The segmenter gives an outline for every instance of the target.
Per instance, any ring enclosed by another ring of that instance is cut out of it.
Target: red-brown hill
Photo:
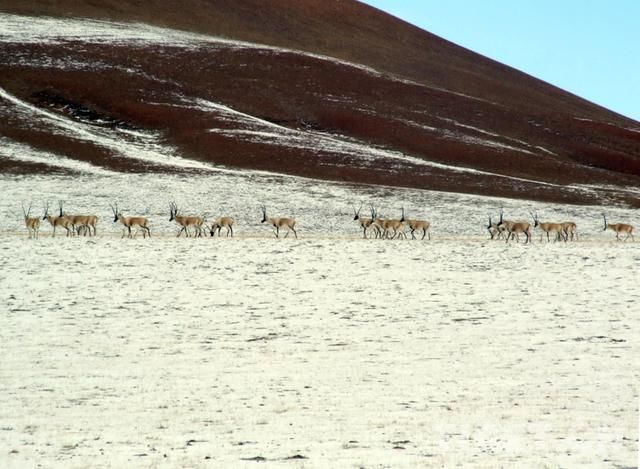
[[[163,145],[188,160],[244,169],[258,169],[326,179],[580,203],[619,201],[640,205],[635,187],[640,185],[640,124],[529,76],[460,47],[359,2],[316,0],[189,0],[177,3],[164,0],[137,2],[67,0],[50,2],[0,0],[3,21],[24,24],[3,37],[4,58],[0,58],[2,96],[0,135],[7,141],[117,170],[138,171],[167,171],[159,159],[131,158],[131,152],[113,143],[112,129],[153,132]],[[88,18],[119,23],[109,27],[129,31],[124,38],[101,40],[73,29],[108,27],[107,23],[91,23]],[[7,172],[48,171],[47,166],[17,159],[0,159],[0,170]],[[153,39],[136,37],[149,29],[141,24],[165,28],[166,38],[154,28]],[[176,30],[200,34],[185,43]],[[31,30],[47,40],[25,40]],[[214,37],[249,43],[215,42]],[[46,23],[45,16],[67,21]]]

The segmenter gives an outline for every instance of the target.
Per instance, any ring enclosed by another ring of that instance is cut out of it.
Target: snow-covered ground
[[[0,302],[0,467],[257,467],[366,467],[633,467],[638,463],[639,295],[637,282],[640,242],[617,243],[612,232],[602,232],[601,208],[560,206],[392,188],[359,187],[256,174],[156,175],[0,176]],[[488,241],[484,228],[488,212],[496,214],[502,205],[508,218],[523,219],[535,208],[542,219],[575,220],[582,240],[576,243],[540,243],[538,232],[533,245]],[[410,217],[430,219],[434,224],[432,242],[362,240],[350,204],[375,203],[381,215],[398,216],[402,205]],[[63,199],[68,212],[98,214],[98,237],[50,238],[51,227],[43,225],[40,240],[28,240],[22,222],[21,201],[42,216],[41,203]],[[185,213],[235,216],[236,238],[176,239],[177,225],[169,222],[168,203],[174,199]],[[117,201],[124,214],[150,217],[153,238],[120,239],[120,228],[113,223],[108,204]],[[297,217],[300,239],[277,240],[260,221],[262,202],[271,214]],[[640,224],[634,210],[607,209],[609,221]]]

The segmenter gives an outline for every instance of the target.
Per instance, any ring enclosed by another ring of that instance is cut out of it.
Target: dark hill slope
[[[119,128],[160,132],[163,142],[188,159],[238,168],[267,170],[327,179],[571,202],[606,202],[614,200],[638,204],[636,192],[621,190],[640,186],[640,125],[522,73],[471,52],[358,2],[348,1],[241,0],[116,2],[112,1],[11,2],[0,0],[0,11],[27,15],[137,22],[286,48],[291,51],[217,44],[180,47],[169,44],[118,42],[97,43],[79,38],[58,43],[4,42],[5,57],[0,60],[0,85],[10,96],[68,119],[101,128]],[[117,156],[118,150],[102,143],[52,131],[47,125],[37,126],[23,114],[12,111],[0,123],[0,135],[20,143],[117,170],[143,171],[166,170],[162,165]],[[40,171],[42,166],[0,160],[0,169],[7,171]],[[309,52],[342,60],[332,60],[299,52]]]

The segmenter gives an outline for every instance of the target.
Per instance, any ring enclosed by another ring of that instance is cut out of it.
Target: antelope
[[[96,226],[98,221],[98,217],[94,215],[67,215],[67,217],[71,222],[73,226],[75,232],[76,229],[79,236],[80,230],[84,228],[84,229],[88,230],[89,236],[96,236]],[[91,228],[93,228],[93,234],[91,229]]]
[[[275,235],[277,239],[279,236],[279,232],[280,228],[286,228],[288,232],[284,235],[285,239],[292,230],[296,239],[297,239],[297,233],[295,229],[296,220],[292,218],[278,217],[267,217],[266,212],[266,208],[263,204],[261,207],[263,215],[262,223],[267,222],[272,225],[275,229]]]
[[[405,214],[404,207],[402,207],[402,216],[400,220],[401,223],[405,223],[409,226],[412,239],[416,239],[414,232],[421,229],[423,230],[423,234],[421,240],[428,234],[428,239],[431,240],[430,233],[430,228],[431,224],[429,221],[421,220],[411,220],[405,219]]]
[[[499,228],[500,223],[496,223],[492,222],[491,215],[489,215],[489,223],[487,227],[487,229],[490,235],[490,239],[493,240],[494,238],[499,239],[502,235],[502,233]]]
[[[577,227],[576,223],[572,222],[564,222],[562,223],[561,223],[563,230],[565,241],[569,238],[569,234],[571,237],[571,241],[573,241],[575,236],[576,241],[578,240]]]
[[[548,222],[544,223],[540,223],[538,217],[537,211],[534,213],[530,212],[531,215],[534,221],[534,227],[540,227],[541,230],[546,233],[548,242],[550,242],[550,233],[555,233],[555,238],[554,242],[561,238],[566,242],[567,241],[564,235],[563,227],[561,223],[550,223]],[[542,241],[542,234],[541,239]]]
[[[616,238],[619,242],[620,240],[619,234],[624,233],[628,235],[621,241],[626,241],[630,236],[634,242],[633,232],[635,228],[633,225],[620,223],[614,224],[608,224],[605,214],[603,212],[604,224],[604,231],[610,229],[616,233]]]
[[[363,230],[363,238],[366,239],[367,237],[366,232],[367,234],[367,229],[371,227],[374,221],[374,217],[370,218],[362,217],[361,218],[360,213],[362,206],[356,211],[354,206],[352,206],[354,211],[354,216],[353,221],[359,221],[360,226]],[[376,229],[376,237],[379,235]],[[376,225],[373,225],[375,230]]]
[[[48,201],[45,206],[45,212],[42,220],[48,220],[53,227],[52,237],[56,237],[55,236],[56,227],[60,226],[66,229],[67,233],[66,236],[71,236],[74,232],[71,230],[72,226],[71,220],[66,216],[63,215],[63,204],[60,200],[59,205],[59,216],[52,216],[48,214],[49,205]]]
[[[498,224],[499,238],[505,233],[509,234],[508,235],[507,240],[508,242],[509,237],[514,236],[519,243],[519,236],[517,232],[511,232],[511,229],[515,223],[515,222],[508,220],[503,220],[503,208],[501,208],[500,213],[500,220]]]
[[[183,230],[188,238],[190,234],[188,227],[193,227],[195,232],[195,236],[202,236],[202,227],[204,223],[204,218],[196,216],[186,216],[178,215],[178,208],[175,202],[170,202],[170,221],[174,220],[182,227],[177,236],[178,237],[182,234]]]
[[[526,237],[525,244],[530,243],[532,235],[531,230],[531,224],[527,222],[509,222],[509,224],[507,227],[507,237],[506,242],[508,242],[512,236],[515,236],[518,243],[519,241],[518,233],[524,233]]]
[[[381,228],[382,232],[381,238],[389,239],[389,234],[390,230],[393,230],[393,234],[390,239],[393,239],[397,236],[404,236],[406,239],[406,235],[404,232],[405,224],[399,220],[395,219],[381,219],[376,216],[377,212],[372,207],[373,217],[376,223]]]
[[[33,238],[37,239],[40,226],[40,219],[37,217],[29,217],[32,204],[29,205],[29,209],[25,212],[24,208],[24,204],[22,204],[22,209],[24,217],[25,225],[28,230],[29,234],[29,238]]]
[[[219,238],[221,234],[221,228],[224,227],[226,228],[226,236],[230,236],[233,237],[233,231],[234,217],[223,216],[225,217],[220,217],[215,220],[211,225],[210,229],[210,233],[213,238],[214,235],[217,228]]]
[[[115,207],[110,204],[110,206],[114,215],[113,223],[120,222],[124,226],[123,230],[122,239],[125,235],[125,229],[128,230],[128,237],[132,239],[131,227],[137,227],[143,230],[143,238],[146,238],[146,234],[151,238],[150,230],[148,226],[149,222],[146,217],[124,217],[120,211],[119,211],[116,202]]]

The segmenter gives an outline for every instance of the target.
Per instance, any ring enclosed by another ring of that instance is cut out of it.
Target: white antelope
[[[363,238],[367,240],[367,230],[371,227],[374,221],[373,216],[370,218],[360,216],[360,212],[362,208],[362,204],[356,212],[355,206],[352,206],[354,211],[354,216],[353,221],[359,221],[360,226],[363,230]],[[375,232],[375,236],[378,237],[379,233],[380,232],[376,229],[376,225],[373,225],[373,228]]]
[[[52,237],[55,237],[56,228],[59,226],[63,228],[67,231],[66,236],[71,236],[74,232],[72,229],[73,226],[70,219],[63,215],[63,205],[61,201],[59,203],[59,216],[52,216],[48,214],[49,205],[48,201],[45,206],[45,212],[43,218],[49,221],[53,228]]]
[[[405,212],[402,206],[402,216],[399,222],[405,223],[409,226],[412,239],[416,239],[414,232],[419,230],[423,230],[422,241],[427,234],[429,240],[431,239],[430,232],[431,222],[424,220],[417,220],[405,219]]]
[[[620,242],[620,234],[624,234],[628,235],[621,241],[626,241],[630,236],[633,242],[634,240],[633,233],[634,229],[635,229],[633,225],[620,223],[614,224],[608,224],[605,214],[603,212],[604,224],[604,230],[605,232],[608,228],[616,233],[616,239]]]
[[[534,213],[529,212],[533,218],[534,222],[534,228],[539,227],[547,236],[547,241],[550,242],[550,233],[554,233],[555,237],[554,242],[559,239],[563,239],[566,243],[566,237],[565,239],[563,227],[561,223],[555,223],[547,222],[543,223],[539,222],[537,211]],[[541,241],[543,236],[541,235]]]
[[[490,214],[489,217],[489,222],[487,226],[487,229],[490,235],[490,240],[496,239],[500,239],[502,236],[502,231],[499,229],[501,222],[492,222],[492,219]]]
[[[277,239],[279,236],[279,230],[282,228],[286,228],[287,232],[284,237],[286,238],[290,232],[293,232],[296,239],[297,239],[297,233],[295,229],[296,221],[295,219],[286,217],[267,217],[266,212],[266,208],[263,204],[261,207],[263,215],[261,223],[267,222],[275,228],[275,235]]]
[[[146,234],[151,237],[149,226],[149,220],[145,217],[124,217],[122,213],[118,209],[116,202],[115,207],[111,205],[110,206],[114,215],[114,219],[113,222],[120,222],[123,226],[123,230],[122,239],[125,235],[125,230],[129,231],[128,232],[128,237],[132,239],[132,227],[137,227],[143,231],[143,238],[146,238]]]
[[[202,236],[202,227],[204,223],[204,217],[192,216],[186,216],[178,215],[178,208],[175,202],[170,202],[170,221],[174,220],[182,227],[177,236],[178,237],[182,234],[183,230],[188,238],[190,236],[189,227],[193,227],[195,232],[195,236]]]
[[[211,225],[210,229],[210,233],[213,238],[216,230],[218,231],[218,236],[221,237],[221,230],[224,226],[226,229],[226,237],[230,236],[233,237],[233,226],[235,221],[233,217],[225,216],[216,219]]]
[[[28,230],[29,234],[29,238],[33,238],[37,239],[40,226],[40,221],[39,217],[29,217],[32,204],[29,205],[29,208],[25,213],[24,204],[22,204],[22,209],[24,217],[25,225]]]
[[[573,241],[575,235],[575,240],[577,241],[578,239],[577,226],[575,222],[564,222],[562,223],[561,223],[563,230],[565,241],[570,238],[571,241]]]

